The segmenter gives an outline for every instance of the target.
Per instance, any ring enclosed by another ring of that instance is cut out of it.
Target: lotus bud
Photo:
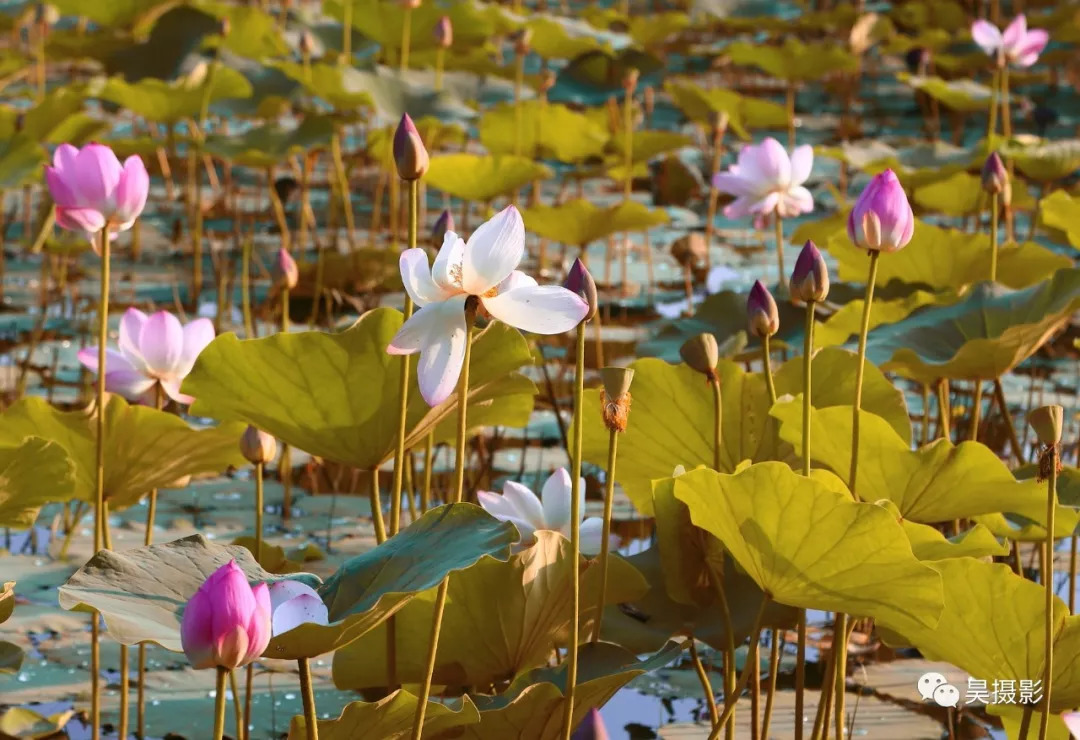
[[[571,735],[571,740],[609,740],[610,737],[607,731],[600,712],[593,707]]]
[[[299,40],[299,49],[303,57],[308,57],[314,53],[315,45],[315,40],[313,35],[309,30],[305,29],[301,34]]]
[[[516,55],[522,56],[529,53],[531,45],[532,30],[528,27],[524,27],[511,36],[514,46],[514,51]]]
[[[406,113],[402,117],[395,132],[393,140],[393,155],[399,176],[402,180],[409,181],[420,179],[427,172],[429,165],[428,153],[419,134],[410,116]]]
[[[299,278],[299,270],[296,262],[288,250],[282,248],[278,250],[277,261],[277,269],[279,278],[285,289],[292,290],[297,286]]]
[[[277,443],[273,436],[249,424],[240,438],[240,451],[246,459],[253,464],[266,464],[275,458],[277,450]]]
[[[777,304],[771,294],[761,281],[757,280],[750,290],[747,303],[748,324],[751,332],[760,338],[771,337],[779,330],[779,320]]]
[[[539,92],[546,95],[555,85],[557,80],[557,74],[551,69],[546,69],[541,72],[539,84]]]
[[[610,431],[623,432],[627,429],[631,397],[629,390],[634,374],[634,370],[630,368],[614,367],[606,367],[599,370],[603,386],[601,393],[602,411],[604,423]]]
[[[183,650],[193,668],[198,669],[219,667],[231,670],[248,665],[260,657],[271,639],[271,603],[267,585],[263,583],[251,588],[244,572],[233,559],[210,575],[184,607],[181,623],[181,642]]]
[[[1008,172],[998,152],[995,151],[990,154],[985,161],[982,170],[982,186],[985,191],[990,194],[1000,194],[1005,188],[1009,181]]]
[[[399,0],[400,7],[406,10],[414,10],[420,7],[421,3],[421,0]]]
[[[719,348],[718,343],[714,335],[710,333],[701,333],[687,340],[680,348],[680,356],[687,366],[713,380],[717,378],[715,369],[719,361]]]
[[[442,15],[434,26],[433,33],[436,43],[440,48],[447,49],[451,47],[453,42],[453,29],[451,20],[448,16]]]
[[[228,17],[224,17],[219,20],[218,24],[217,33],[222,37],[227,37],[231,31],[231,22]]]
[[[622,82],[624,89],[628,95],[633,95],[638,83],[640,74],[639,70],[635,68],[628,68],[624,74]]]
[[[1057,445],[1061,441],[1063,429],[1063,407],[1059,405],[1047,405],[1032,410],[1028,415],[1028,422],[1036,434],[1041,444],[1048,447]]]
[[[582,321],[589,321],[596,315],[598,308],[598,295],[595,281],[581,259],[577,258],[568,273],[563,286],[580,297],[588,304],[589,310]]]
[[[453,217],[449,210],[444,210],[435,223],[432,230],[432,244],[435,249],[439,249],[443,243],[445,235],[448,231],[455,231],[455,225]]]
[[[807,240],[798,257],[791,277],[790,288],[792,297],[797,299],[804,303],[820,302],[825,300],[828,294],[830,285],[828,271],[823,257],[812,240]]]
[[[892,252],[900,250],[910,242],[914,229],[914,216],[906,195],[898,179],[891,169],[887,169],[874,177],[860,195],[848,217],[847,230],[850,239],[857,247],[871,251]]]

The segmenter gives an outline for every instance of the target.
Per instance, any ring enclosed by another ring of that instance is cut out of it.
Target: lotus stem
[[[461,503],[463,499],[467,425],[467,406],[472,344],[472,328],[475,318],[475,309],[466,303],[466,328],[467,334],[464,359],[458,389],[458,421],[455,457],[455,484],[454,503]],[[449,576],[445,576],[439,586],[436,597],[425,674],[418,699],[411,736],[412,740],[421,740],[427,705],[429,700],[449,582]]]
[[[119,694],[119,706],[118,711],[119,717],[117,738],[128,738],[130,706],[129,694],[130,690],[130,657],[129,646],[122,643],[119,647],[120,681]]]
[[[750,677],[751,662],[748,660],[744,666],[734,690],[731,694],[725,693],[725,705],[717,724],[709,735],[708,740],[715,740],[719,737],[720,729],[734,713],[739,695],[745,690]],[[770,601],[767,596],[762,599],[751,633],[751,650],[753,650],[753,645],[760,640],[760,635],[766,609]]]
[[[624,200],[630,200],[633,186],[633,138],[634,130],[633,103],[634,97],[632,88],[627,88],[623,107],[624,119],[623,123],[624,129],[624,165],[626,169],[626,179],[624,185]]]
[[[762,353],[763,365],[763,369],[767,390],[770,401],[770,406],[775,404],[777,398],[773,376],[771,370],[771,359],[770,338],[767,334],[762,338],[763,348]]]
[[[253,235],[249,233],[245,238],[242,245],[241,297],[242,310],[245,336],[252,339],[255,335],[251,309],[250,274],[250,265]]]
[[[942,378],[939,382],[937,391],[938,395],[939,413],[939,437],[946,439],[951,439],[951,409],[949,383],[948,378]]]
[[[834,684],[835,664],[834,660],[828,660],[826,665],[822,683],[822,694],[816,714],[814,726],[811,735],[811,740],[823,740],[827,734],[831,712],[834,693],[830,688]]]
[[[411,358],[409,355],[403,355],[399,383],[399,407],[397,437],[395,451],[393,480],[391,494],[390,528],[389,535],[394,536],[399,531],[402,500],[402,488],[405,459],[405,443]],[[417,244],[417,225],[419,180],[408,181],[409,192],[408,213],[408,248],[415,248]],[[406,293],[404,308],[404,320],[408,321],[413,312],[413,301]]]
[[[425,438],[424,458],[425,464],[425,468],[423,484],[421,496],[421,514],[426,513],[429,509],[431,505],[431,490],[434,454],[434,439],[433,432],[429,432]]]
[[[227,668],[219,666],[216,669],[215,717],[214,734],[214,740],[222,740],[224,735],[225,715],[225,705],[226,679],[229,672]]]
[[[145,737],[145,669],[146,647],[145,643],[140,643],[137,652],[137,735],[140,739]],[[155,522],[157,498],[157,489],[152,489],[148,496],[148,506],[144,539],[144,546],[149,547],[153,542],[153,534]],[[155,400],[155,409],[161,411],[164,401],[164,393],[161,384],[157,383],[154,388]],[[126,738],[126,734],[120,732],[119,737]],[[124,716],[126,720],[126,712]]]
[[[1012,134],[1011,107],[1009,85],[1009,69],[1008,64],[1002,64],[1001,68],[1000,83],[1000,98],[1003,136],[1007,139],[1011,139]]]
[[[997,125],[998,106],[999,102],[1000,76],[999,69],[995,67],[992,73],[990,106],[988,119],[987,138],[989,143],[996,133]]]
[[[411,25],[412,7],[406,7],[404,11],[404,15],[403,19],[400,61],[400,71],[405,72],[408,68],[411,37]]]
[[[522,95],[524,84],[524,76],[525,54],[520,51],[515,51],[514,103],[514,154],[521,156],[523,145],[522,137],[523,121]]]
[[[789,81],[787,86],[786,95],[786,104],[788,135],[788,146],[789,150],[795,147],[796,136],[795,129],[796,105],[796,90],[794,81]]]
[[[309,658],[298,658],[299,675],[305,719],[305,730],[307,740],[318,740],[317,715],[309,661]]]
[[[1019,740],[1027,740],[1030,726],[1033,709],[1033,704],[1025,704],[1022,715],[1020,727],[1018,733]]]
[[[243,731],[239,740],[250,740],[250,726],[252,703],[254,668],[254,663],[249,663],[246,669],[245,690],[243,716]]]
[[[254,465],[255,485],[255,521],[254,526],[255,548],[255,553],[256,561],[261,565],[263,561],[263,550],[264,528],[263,524],[264,506],[264,463],[258,462]]]
[[[711,682],[699,656],[696,646],[696,641],[691,633],[688,639],[691,658],[694,666],[695,672],[701,684],[709,712],[711,728],[717,728],[719,720],[719,714],[715,698],[715,694]]]
[[[342,49],[342,54],[341,63],[347,66],[351,66],[352,56],[351,46],[353,3],[349,0],[342,3],[343,9],[343,26]]]
[[[775,218],[775,237],[777,253],[778,275],[778,283],[780,292],[786,291],[787,285],[783,251],[784,245],[783,224],[783,220],[777,211]]]
[[[230,691],[232,695],[232,702],[234,709],[236,729],[236,738],[242,738],[244,730],[244,721],[240,696],[235,671],[230,669],[229,676]],[[121,735],[118,737],[126,739],[126,735]]]
[[[726,595],[724,580],[719,571],[710,564],[708,573],[716,587],[718,600],[721,607],[722,622],[725,632],[724,671],[724,691],[725,701],[735,692],[736,688],[735,664],[736,648],[729,604]],[[734,740],[735,733],[734,709],[732,714],[726,722],[727,726],[725,734],[726,740]]]
[[[291,449],[288,444],[282,444],[281,449],[281,453],[278,464],[278,475],[283,487],[283,496],[281,518],[283,526],[287,525],[291,515],[292,491],[292,478]]]
[[[812,400],[812,366],[814,319],[814,302],[807,302],[804,343],[803,370],[803,413],[802,426],[803,438],[802,461],[802,474],[809,477],[811,469],[811,422]],[[797,644],[795,678],[795,740],[802,740],[804,719],[805,673],[806,645],[806,610],[800,610],[797,625]]]
[[[324,251],[320,243],[316,242],[316,259],[315,276],[313,293],[314,303],[309,321],[309,329],[314,330],[317,322],[320,308],[323,289],[325,262]]]
[[[998,253],[999,209],[999,201],[1000,195],[996,192],[991,195],[991,207],[990,245],[991,251],[990,276],[991,282],[996,282],[997,278]]]
[[[750,668],[751,672],[749,683],[751,709],[750,714],[750,720],[751,740],[760,740],[760,692],[761,684],[760,661],[760,639],[751,643],[746,657],[747,663],[745,667]]]
[[[721,473],[722,427],[722,394],[719,377],[714,370],[713,374],[709,378],[709,382],[712,388],[714,405],[714,434],[713,457],[713,469]]]
[[[598,642],[600,638],[604,606],[606,602],[606,592],[608,580],[608,566],[610,546],[610,537],[615,478],[615,469],[618,440],[618,431],[612,427],[609,431],[609,440],[605,497],[601,546],[599,561],[601,577],[592,641],[594,643]],[[692,653],[695,648],[691,647]]]
[[[580,561],[581,483],[583,428],[584,367],[586,321],[582,321],[577,328],[574,403],[574,418],[578,420],[573,429],[571,467],[570,540],[571,547],[570,558],[573,565],[570,569],[572,599],[567,661],[567,678],[563,720],[563,740],[569,740],[573,730],[573,715],[578,665],[580,598],[580,568],[576,567]]]
[[[777,676],[779,669],[779,653],[780,643],[778,629],[773,629],[772,634],[772,640],[770,648],[768,686],[760,737],[764,740],[768,740],[770,724],[777,684]]]
[[[343,157],[343,135],[340,128],[336,128],[331,141],[331,157],[338,189],[340,193],[340,199],[346,226],[346,236],[350,251],[355,250],[354,222],[352,209],[349,197],[349,190],[348,177],[345,169]],[[352,2],[345,2],[346,15],[351,16]],[[349,57],[348,46],[346,41],[345,56]],[[350,28],[347,24],[346,29]]]
[[[835,694],[833,718],[835,723],[836,740],[843,740],[846,721],[845,704],[847,649],[849,620],[847,614],[837,612],[834,625]]]
[[[1053,671],[1053,654],[1054,560],[1054,544],[1058,455],[1058,448],[1056,444],[1048,447],[1046,454],[1049,459],[1048,474],[1045,554],[1042,577],[1045,595],[1045,621],[1044,625],[1045,647],[1043,678],[1043,702],[1040,720],[1039,740],[1046,740],[1048,734],[1051,706]]]
[[[797,623],[797,647],[795,677],[795,688],[794,733],[795,740],[802,740],[804,732],[804,725],[805,721],[804,712],[806,649],[807,633],[806,610],[800,610]]]
[[[969,432],[969,439],[973,441],[978,441],[978,432],[981,421],[982,389],[982,384],[981,380],[974,380],[973,401],[971,416],[971,428]]]
[[[443,76],[445,61],[445,49],[441,46],[439,46],[436,51],[435,70],[434,87],[435,91],[441,91],[443,87]]]
[[[377,544],[382,544],[386,539],[386,532],[382,513],[381,498],[379,482],[379,468],[377,464],[373,466],[372,475],[370,501],[373,523]]]
[[[75,531],[81,523],[82,519],[85,515],[86,504],[80,500],[76,505],[75,510],[72,517],[71,524],[66,530],[64,539],[60,550],[58,554],[57,559],[62,561],[66,559],[70,544]]]
[[[1076,592],[1076,582],[1078,559],[1078,544],[1080,544],[1077,535],[1073,534],[1070,539],[1070,561],[1069,572],[1070,574],[1068,600],[1069,609],[1071,614],[1075,614]]]

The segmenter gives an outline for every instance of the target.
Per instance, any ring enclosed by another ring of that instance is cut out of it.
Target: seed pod
[[[600,373],[603,384],[601,395],[604,423],[610,431],[623,432],[627,429],[631,398],[629,390],[634,374],[633,368],[607,367],[601,369]]]
[[[240,440],[240,450],[244,457],[253,464],[264,464],[271,461],[276,457],[277,445],[275,438],[253,426],[249,425],[244,432]]]

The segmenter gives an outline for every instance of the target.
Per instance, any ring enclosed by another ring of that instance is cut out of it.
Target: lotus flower
[[[120,319],[118,350],[106,349],[106,367],[105,384],[106,390],[119,394],[130,400],[143,400],[158,382],[169,397],[180,403],[189,404],[195,399],[179,391],[183,380],[191,370],[199,354],[213,339],[215,335],[212,321],[204,318],[193,320],[184,327],[176,317],[163,310],[148,316],[136,308],[129,308]],[[77,354],[80,362],[93,372],[97,372],[97,347],[86,347]]]
[[[1008,25],[1003,34],[998,28],[988,21],[981,19],[974,22],[971,29],[973,40],[989,55],[997,59],[1000,64],[1010,63],[1020,67],[1031,67],[1049,42],[1049,36],[1046,30],[1038,29],[1028,30],[1024,13],[1019,15]]]
[[[298,581],[284,580],[272,584],[269,589],[272,619],[272,635],[276,636],[287,632],[304,623],[313,623],[326,626],[328,622],[328,609],[314,589]]]
[[[434,26],[433,33],[434,38],[438,46],[445,49],[450,47],[453,42],[453,29],[451,20],[448,16],[442,15]]]
[[[558,532],[569,538],[572,487],[570,475],[565,468],[559,468],[545,481],[539,499],[527,486],[514,482],[505,482],[502,495],[492,492],[478,491],[478,500],[482,507],[493,516],[501,520],[510,522],[517,527],[523,544],[529,544],[536,530],[549,530]],[[594,556],[601,551],[603,522],[600,517],[590,517],[582,521],[579,528],[581,553]],[[583,478],[579,484],[580,511],[584,512],[585,486]]]
[[[874,177],[860,195],[848,217],[847,230],[851,242],[862,249],[886,252],[895,252],[906,246],[912,238],[914,229],[914,216],[904,190],[892,170],[887,169]]]
[[[433,407],[447,399],[457,384],[464,358],[468,327],[466,319],[466,301],[473,296],[490,316],[523,331],[541,334],[559,334],[576,326],[588,312],[588,305],[578,296],[560,286],[542,285],[516,268],[524,254],[524,225],[516,208],[509,206],[474,231],[467,243],[452,231],[447,231],[441,249],[430,269],[426,251],[420,248],[406,249],[399,258],[403,285],[414,303],[422,308],[410,318],[392,339],[387,349],[389,354],[406,355],[419,352],[418,379],[421,396]]]
[[[256,660],[266,648],[271,638],[271,601],[266,583],[251,587],[243,571],[233,559],[208,577],[184,608],[181,623],[181,640],[183,649],[193,668],[201,669],[219,666],[230,670],[244,666]]]
[[[571,735],[571,740],[610,740],[610,736],[603,721],[601,714],[596,708],[592,708]]]
[[[149,177],[143,162],[136,154],[128,157],[122,165],[110,147],[92,143],[80,149],[68,144],[62,144],[54,152],[53,165],[46,168],[46,178],[50,193],[56,205],[56,223],[62,228],[86,233],[96,251],[100,251],[100,233],[108,225],[111,234],[129,229],[144,208],[149,190]]]
[[[277,256],[277,262],[276,266],[277,274],[282,285],[289,290],[295,289],[299,281],[299,268],[295,260],[287,249],[279,248]]]
[[[1080,738],[1080,712],[1076,711],[1066,712],[1061,715],[1064,722],[1069,731],[1072,738]]]
[[[790,155],[776,139],[768,137],[761,144],[744,147],[739,154],[737,164],[731,166],[728,171],[716,174],[712,182],[719,191],[736,196],[735,200],[724,209],[724,215],[729,218],[741,218],[752,214],[766,216],[775,212],[785,219],[813,211],[814,206],[812,194],[802,185],[809,177],[813,162],[813,148],[808,145],[797,146]]]

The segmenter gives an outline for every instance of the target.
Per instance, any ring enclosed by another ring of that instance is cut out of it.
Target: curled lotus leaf
[[[352,702],[345,706],[338,718],[317,720],[318,737],[324,740],[352,740],[359,737],[376,737],[382,740],[406,740],[411,737],[418,701],[416,696],[403,689],[399,689],[377,702]],[[433,737],[479,721],[481,716],[467,694],[458,699],[445,702],[429,702],[425,715],[423,730],[426,736]],[[291,722],[288,736],[290,740],[303,740],[308,738],[304,715],[295,715]]]
[[[1007,541],[1000,540],[986,527],[978,523],[956,535],[947,538],[936,528],[906,519],[900,514],[900,510],[893,501],[885,499],[875,502],[895,517],[903,528],[911,544],[913,553],[920,560],[939,560],[954,557],[976,557],[1005,556],[1009,554],[1011,549]]]
[[[522,215],[527,230],[548,239],[565,244],[582,247],[618,233],[644,230],[668,222],[668,213],[661,209],[652,209],[635,201],[625,201],[617,205],[608,207],[597,207],[586,199],[577,199],[555,206],[538,205],[525,209]]]
[[[16,706],[6,709],[0,717],[0,736],[24,739],[42,739],[54,737],[63,730],[68,723],[75,715],[75,711],[71,709],[51,714],[46,716],[28,707],[20,707]]]
[[[548,167],[527,157],[514,155],[483,155],[468,153],[453,153],[431,156],[429,170],[425,178],[427,184],[450,195],[467,201],[487,203],[502,195],[506,195],[536,180],[546,180],[554,174]]]
[[[985,514],[973,517],[973,521],[984,526],[996,536],[1018,542],[1044,543],[1046,538],[1046,528],[1032,517],[1009,512]],[[1075,534],[1080,523],[1080,512],[1073,508],[1059,505],[1056,510],[1054,531],[1056,538],[1070,537]],[[1045,521],[1045,512],[1038,519]]]
[[[1051,183],[1072,176],[1080,167],[1080,139],[1059,140],[1048,142],[1039,139],[1029,142],[1018,138],[1011,141],[1002,151],[1002,156],[1011,160],[1019,171],[1027,177],[1043,183]]]
[[[203,79],[194,76],[171,82],[149,77],[133,84],[118,76],[107,79],[100,88],[94,92],[94,96],[122,107],[150,121],[173,124],[187,118],[198,118],[206,93],[204,89],[210,72],[205,70]],[[251,97],[253,90],[251,83],[238,71],[218,63],[215,67],[210,82],[209,100],[210,104],[223,100]]]
[[[34,435],[17,442],[13,439],[0,439],[0,526],[21,529],[33,526],[41,507],[47,504],[69,501],[75,496],[75,466],[67,452],[60,444]],[[6,589],[0,597],[0,622],[4,622],[4,596],[9,595]]]

